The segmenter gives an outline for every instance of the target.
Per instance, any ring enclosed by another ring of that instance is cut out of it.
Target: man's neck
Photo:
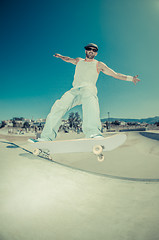
[[[90,62],[95,61],[94,57],[93,59],[90,59],[86,57],[85,60],[86,62]]]

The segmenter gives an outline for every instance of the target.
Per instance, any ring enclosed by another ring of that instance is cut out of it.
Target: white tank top
[[[91,86],[96,86],[96,84],[99,74],[97,70],[97,66],[98,62],[97,60],[94,60],[90,62],[88,62],[84,60],[80,60],[77,64],[76,66],[74,78],[73,85],[73,87],[81,87],[88,86],[93,85]]]

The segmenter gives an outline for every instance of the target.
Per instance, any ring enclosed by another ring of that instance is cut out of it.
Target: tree
[[[27,122],[24,122],[23,127],[24,128],[30,128],[30,126],[29,122],[25,121]]]
[[[75,116],[74,112],[71,112],[69,115],[68,121],[69,123],[69,127],[72,128],[73,127],[73,123],[75,118]]]
[[[156,124],[154,125],[159,126],[159,121],[154,123]]]
[[[31,127],[30,126],[29,122],[25,121],[27,122],[24,122],[23,127],[23,129],[24,127],[27,133],[27,129]]]
[[[69,115],[68,121],[69,123],[69,127],[72,129],[76,130],[80,127],[81,123],[81,119],[79,114],[77,113],[79,112],[73,113],[75,112],[71,112]]]
[[[6,124],[5,120],[4,122],[3,120],[0,124],[0,128],[3,128]]]
[[[17,125],[16,121],[14,119],[12,120],[13,126],[14,127],[18,126]]]
[[[112,122],[113,125],[118,125],[119,127],[120,123],[118,120],[114,120],[116,121]]]
[[[22,117],[15,117],[14,116],[13,121],[24,121],[24,118]]]

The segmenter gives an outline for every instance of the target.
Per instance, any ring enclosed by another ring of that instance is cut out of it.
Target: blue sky
[[[46,118],[53,103],[72,87],[75,66],[53,57],[53,53],[59,53],[73,58],[78,57],[85,57],[84,46],[90,42],[96,43],[99,47],[99,52],[96,59],[105,63],[111,68],[117,72],[129,75],[134,75],[139,74],[141,82],[135,85],[129,82],[118,80],[100,73],[97,84],[99,101],[101,112],[101,118],[107,117],[107,112],[110,112],[111,117],[138,118],[151,117],[159,115],[159,79],[158,75],[159,37],[159,0],[101,0],[95,1],[85,0],[75,1],[69,0],[65,1],[43,0],[2,0],[0,8],[1,28],[0,51],[0,76],[1,80],[0,101],[0,120],[9,119],[14,117],[35,118]],[[72,110],[81,112],[81,107],[77,107]]]

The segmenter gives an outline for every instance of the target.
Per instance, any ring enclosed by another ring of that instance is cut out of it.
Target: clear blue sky
[[[14,117],[35,118],[45,118],[49,112],[51,107],[55,100],[61,97],[65,92],[71,88],[74,74],[75,66],[53,57],[53,53],[59,53],[73,58],[78,57],[85,57],[84,46],[90,42],[96,43],[99,47],[99,52],[96,59],[105,63],[111,68],[117,72],[129,75],[134,75],[138,74],[141,81],[136,86],[132,83],[118,80],[100,73],[97,85],[98,89],[98,94],[101,112],[101,118],[107,117],[107,112],[110,112],[111,117],[141,118],[159,115],[159,79],[158,75],[159,61],[159,1],[157,0],[91,0],[82,0],[78,1],[70,0],[63,0],[59,1],[49,0],[2,0],[0,4],[1,33],[0,46],[0,120],[9,119]],[[81,111],[78,106],[74,111]]]

